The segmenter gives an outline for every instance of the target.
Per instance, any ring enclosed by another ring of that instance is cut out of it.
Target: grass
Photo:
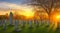
[[[60,29],[57,29],[53,30],[54,25],[51,24],[48,28],[46,25],[47,24],[41,25],[38,27],[37,28],[35,24],[33,24],[33,28],[29,29],[29,24],[25,24],[27,25],[24,27],[21,26],[23,25],[19,25],[18,28],[23,30],[19,32],[15,32],[14,30],[14,26],[12,26],[6,25],[6,31],[5,29],[4,31],[2,26],[0,26],[0,33],[60,33]]]

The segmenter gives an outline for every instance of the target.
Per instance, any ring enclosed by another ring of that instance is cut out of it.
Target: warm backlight
[[[23,8],[22,11],[19,11],[19,14],[25,16],[27,18],[32,18],[33,17],[35,12],[34,12],[32,8],[25,7],[27,8]]]
[[[53,17],[53,20],[57,22],[59,22],[60,18],[60,15],[59,14],[55,14]]]
[[[60,15],[56,15],[58,16],[55,18],[60,19]]]
[[[56,18],[59,22],[60,19],[60,15],[57,15]]]

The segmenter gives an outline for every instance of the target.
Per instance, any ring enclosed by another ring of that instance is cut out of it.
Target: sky
[[[26,15],[26,16],[30,16],[30,15],[32,16],[32,15],[34,15],[33,9],[32,11],[33,7],[32,6],[28,6],[27,3],[33,3],[33,1],[32,0],[0,0],[0,15],[5,15],[6,13],[10,13],[11,10],[12,12],[18,11],[19,12],[19,14]],[[24,11],[24,12],[21,12],[21,11]],[[26,10],[28,10],[28,12]],[[38,9],[38,8],[37,8]],[[40,10],[41,10],[41,9]],[[60,10],[60,9],[59,9]],[[35,10],[34,10],[35,11]],[[19,11],[20,11],[20,12]]]
[[[0,0],[0,8],[10,7],[13,6],[11,7],[15,6],[18,7],[23,4],[31,3],[33,1],[29,0]]]
[[[28,3],[32,3],[32,0],[0,0],[0,14],[5,14],[7,12],[12,10],[10,9],[19,9],[23,8],[27,6],[26,4]],[[29,6],[28,5],[28,7],[29,7]]]
[[[11,3],[20,4],[28,2],[31,2],[31,0],[0,0],[0,2],[4,2]]]

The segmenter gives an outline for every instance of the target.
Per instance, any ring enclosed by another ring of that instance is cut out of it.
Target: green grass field
[[[35,24],[33,24],[33,28],[30,29],[28,24],[27,23],[25,27],[22,27],[22,25],[19,25],[18,28],[21,29],[22,29],[22,30],[18,32],[14,31],[14,26],[11,26],[7,25],[6,27],[6,31],[5,29],[4,31],[2,26],[0,26],[0,33],[60,33],[60,29],[56,29],[52,28],[54,27],[54,25],[50,25],[48,28],[46,25],[47,24],[41,25],[38,27],[37,28]]]

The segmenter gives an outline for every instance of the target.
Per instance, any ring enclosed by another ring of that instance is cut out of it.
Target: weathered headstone
[[[18,28],[19,22],[18,20],[15,20],[15,30],[13,31],[20,31],[22,30]]]
[[[6,19],[4,19],[3,22],[3,30],[6,30]]]
[[[57,28],[60,29],[60,22],[57,22]]]
[[[18,30],[18,20],[15,20],[15,30]]]
[[[19,24],[20,26],[22,21],[20,20],[19,20]]]
[[[32,27],[32,20],[29,20],[29,25],[31,29]]]
[[[39,24],[38,20],[34,20],[35,23],[38,28]]]
[[[43,21],[41,19],[39,22],[40,27],[41,26],[43,25]]]
[[[47,20],[46,25],[49,26],[50,24],[50,20]]]
[[[2,20],[0,20],[0,27],[2,24]]]
[[[36,26],[39,27],[39,23],[36,19]]]
[[[25,27],[26,21],[24,19],[22,22],[22,27]]]
[[[19,24],[19,20],[15,20],[15,31],[20,31],[22,30],[18,28]]]

